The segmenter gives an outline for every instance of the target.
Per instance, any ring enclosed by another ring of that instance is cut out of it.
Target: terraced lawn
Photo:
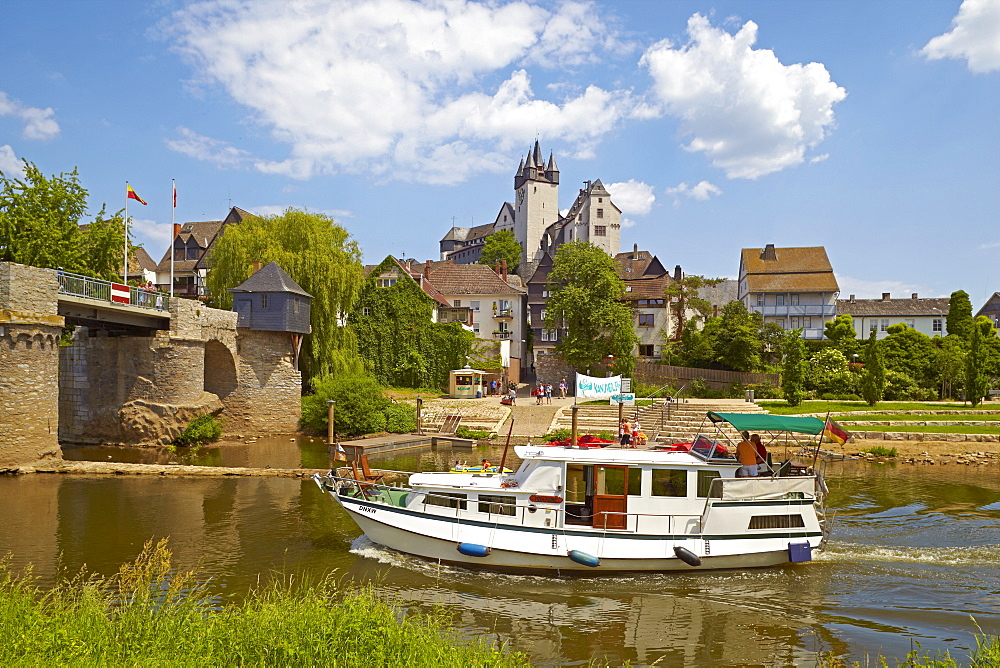
[[[980,422],[1000,422],[1000,414],[977,414],[973,415],[951,414],[942,415],[938,414],[868,414],[864,415],[840,416],[837,421],[845,424],[855,420],[864,421],[891,421],[895,422],[914,421],[957,421]]]
[[[996,425],[870,425],[843,425],[849,431],[907,432],[928,433],[950,433],[973,434],[1000,434],[1000,424]]]
[[[879,411],[892,410],[973,410],[972,405],[959,403],[915,402],[880,402],[874,407],[869,407],[867,403],[860,401],[805,401],[798,406],[792,407],[783,402],[757,401],[758,405],[773,414],[788,415],[834,412],[862,411],[867,410]],[[983,403],[975,410],[988,410],[994,408],[1000,411],[1000,405],[994,405],[990,403]]]

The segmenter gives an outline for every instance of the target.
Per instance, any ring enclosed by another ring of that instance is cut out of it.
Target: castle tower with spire
[[[522,262],[533,260],[541,248],[545,230],[559,219],[558,197],[559,171],[552,152],[546,165],[537,139],[533,148],[521,162],[514,178],[515,193],[513,230],[518,241],[522,247]]]

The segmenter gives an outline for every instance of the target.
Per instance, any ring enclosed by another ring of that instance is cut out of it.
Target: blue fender
[[[482,558],[490,555],[491,550],[489,547],[477,544],[469,543],[460,543],[457,547],[457,549],[461,554],[472,557],[477,557]]]
[[[572,561],[590,567],[597,567],[600,563],[599,558],[582,551],[576,550],[572,550],[568,552],[568,556]]]

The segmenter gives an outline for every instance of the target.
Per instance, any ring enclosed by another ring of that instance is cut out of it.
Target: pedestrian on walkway
[[[566,394],[568,387],[567,381],[564,377],[559,384],[559,388],[561,396],[561,398],[566,398]]]
[[[551,404],[552,394],[552,383],[546,383],[544,387],[545,394],[546,404]]]

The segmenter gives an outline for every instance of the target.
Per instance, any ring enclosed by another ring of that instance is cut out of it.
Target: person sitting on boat
[[[741,435],[743,439],[736,447],[736,457],[742,467],[737,472],[738,477],[756,477],[758,473],[757,466],[757,452],[755,447],[751,441],[749,432],[743,431]]]
[[[489,472],[489,467],[490,469],[491,464],[488,459],[483,459],[481,463],[481,469],[482,473],[486,473]]]
[[[758,473],[763,469],[767,469],[768,453],[762,442],[759,434],[753,434],[749,439],[754,446],[757,459]]]

